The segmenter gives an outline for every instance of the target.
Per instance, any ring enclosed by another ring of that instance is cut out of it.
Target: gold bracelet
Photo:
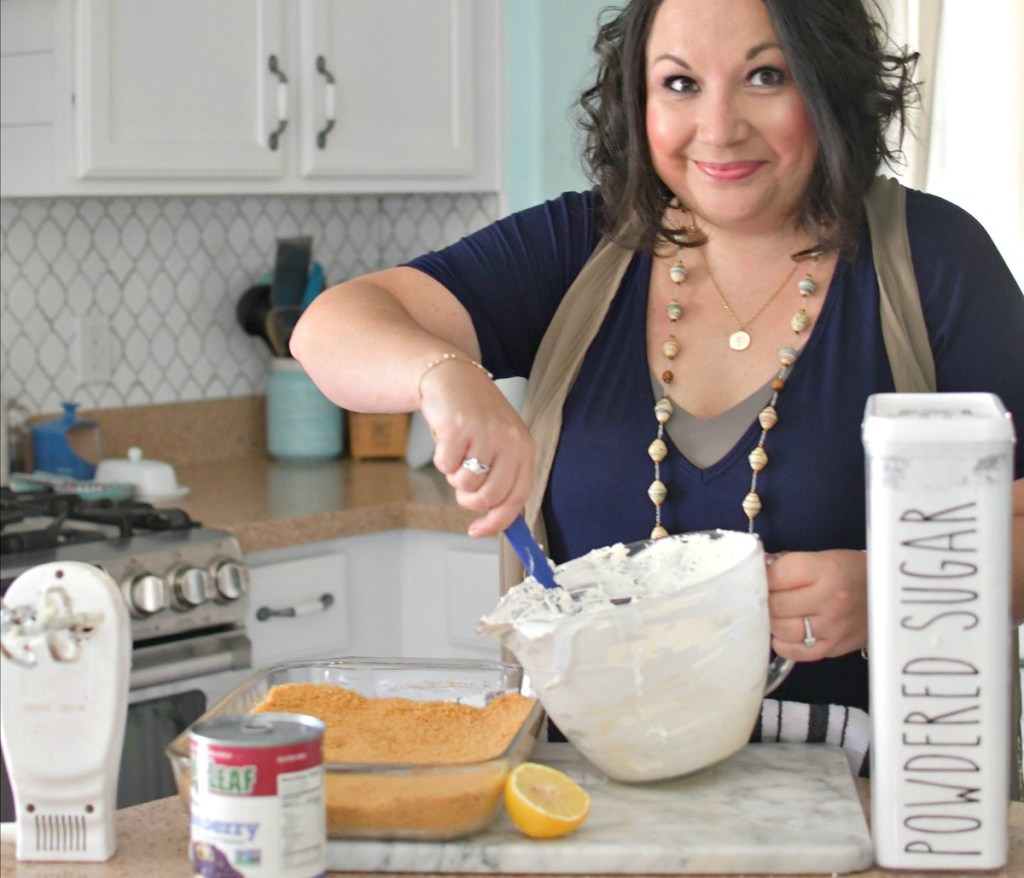
[[[493,375],[480,363],[468,357],[454,353],[445,353],[439,359],[429,362],[420,377],[418,384],[418,394],[422,399],[422,383],[427,374],[435,368],[445,363],[452,362],[463,362],[472,365],[486,374],[488,378],[493,380]]]

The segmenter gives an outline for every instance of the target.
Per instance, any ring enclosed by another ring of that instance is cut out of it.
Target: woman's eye
[[[673,75],[668,77],[664,81],[664,87],[671,91],[679,93],[686,93],[696,91],[697,87],[695,82],[691,77],[680,75]]]
[[[755,70],[749,75],[749,80],[753,85],[760,86],[776,86],[781,85],[786,81],[786,77],[785,73],[777,68],[771,67],[763,67]]]

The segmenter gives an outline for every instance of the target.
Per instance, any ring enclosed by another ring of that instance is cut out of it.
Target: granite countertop
[[[248,458],[235,461],[181,465],[175,468],[179,483],[190,488],[188,496],[173,503],[207,526],[232,533],[247,553],[393,529],[419,529],[465,533],[474,515],[456,505],[451,487],[431,465],[416,470],[401,460],[374,460],[358,461],[346,458],[331,461],[304,463],[281,462],[263,458]]]
[[[117,815],[118,851],[110,861],[96,864],[19,862],[15,860],[14,824],[4,824],[0,836],[0,878],[136,878],[194,878],[187,860],[189,828],[186,810],[176,796],[118,811]],[[1008,863],[1002,870],[984,873],[995,878],[1024,875],[1024,802],[1013,802],[1010,807],[1010,846]],[[951,873],[901,871],[897,873],[876,869],[853,873],[861,878],[881,878],[886,875],[899,875],[905,878],[946,875]],[[350,878],[370,878],[375,875],[404,873],[331,871],[331,875],[344,875]],[[866,810],[869,796],[867,783],[859,778],[855,783]],[[439,878],[450,873],[421,873],[416,878]],[[483,878],[479,876],[462,873],[462,878]],[[757,877],[746,872],[748,878]]]
[[[139,447],[146,458],[173,464],[178,482],[190,490],[185,498],[160,505],[181,507],[203,525],[232,533],[248,553],[406,527],[464,534],[474,515],[456,505],[451,487],[432,465],[412,468],[402,459],[354,459],[348,456],[334,460],[299,463],[272,460],[267,453],[264,397],[247,397],[86,411],[78,414],[99,424],[105,458],[126,458],[129,447]]]

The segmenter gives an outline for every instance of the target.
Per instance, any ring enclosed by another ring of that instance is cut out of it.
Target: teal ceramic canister
[[[343,411],[324,396],[295,359],[288,357],[280,357],[273,360],[267,387],[266,405],[268,450],[271,456],[280,460],[303,461],[335,459],[341,454],[343,446]]]

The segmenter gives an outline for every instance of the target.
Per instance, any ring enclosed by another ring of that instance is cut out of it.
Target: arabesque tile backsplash
[[[271,355],[263,341],[246,334],[236,320],[235,307],[240,295],[273,267],[276,238],[300,234],[313,236],[313,258],[323,264],[329,284],[400,262],[476,230],[498,216],[498,195],[480,194],[359,196],[133,197],[0,200],[0,394],[34,412],[59,411],[62,400],[76,401],[86,408],[107,408],[263,394]],[[110,345],[110,380],[82,382],[81,326],[85,318],[106,323]]]

